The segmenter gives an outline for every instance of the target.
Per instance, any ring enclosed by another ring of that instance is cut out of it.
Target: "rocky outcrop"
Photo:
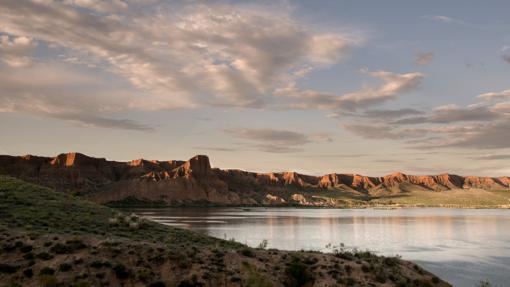
[[[319,181],[319,187],[324,188],[347,186],[359,191],[367,191],[380,185],[381,183],[381,178],[373,177],[362,176],[357,174],[329,174],[321,177]]]
[[[127,198],[162,202],[177,205],[200,204],[284,204],[290,202],[307,205],[318,199],[306,194],[310,191],[320,191],[335,189],[359,193],[367,195],[385,193],[392,194],[413,186],[432,191],[438,191],[454,189],[467,189],[502,190],[510,188],[510,177],[492,177],[462,176],[446,174],[423,176],[409,175],[398,172],[381,177],[372,177],[355,174],[344,174],[334,173],[321,176],[312,176],[293,172],[257,173],[239,170],[224,170],[211,167],[208,156],[198,155],[186,161],[163,161],[140,159],[124,162],[109,161],[103,158],[96,158],[77,153],[65,153],[55,157],[25,156],[0,156],[0,173],[9,175],[59,190],[78,193],[100,203],[121,201]]]
[[[282,198],[271,194],[267,194],[265,198],[265,199],[264,203],[270,205],[280,205],[288,203]]]

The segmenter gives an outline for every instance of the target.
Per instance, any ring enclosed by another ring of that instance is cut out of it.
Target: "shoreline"
[[[488,209],[499,210],[510,209],[510,205],[506,206],[462,206],[450,205],[446,206],[442,205],[387,205],[365,206],[319,206],[297,205],[219,205],[215,204],[207,205],[201,205],[199,204],[195,205],[191,204],[179,205],[117,205],[103,204],[106,206],[116,209],[144,209],[142,208],[153,209],[178,208],[236,208],[244,209],[247,208],[285,208],[308,209],[377,209],[384,210],[407,209],[423,209],[427,208],[446,209]]]
[[[220,239],[184,229],[168,226],[145,219],[134,214],[129,215],[107,207],[70,195],[8,177],[0,177],[0,242],[5,252],[0,253],[0,281],[12,286],[121,286],[129,283],[134,286],[164,287],[169,286],[201,286],[205,287],[222,286],[236,287],[247,286],[352,286],[356,285],[367,286],[430,286],[445,287],[451,285],[414,263],[396,257],[380,256],[370,252],[346,249],[341,246],[328,253],[267,249],[265,244],[256,249],[234,241]]]

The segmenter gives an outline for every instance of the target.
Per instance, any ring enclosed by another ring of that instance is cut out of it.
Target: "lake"
[[[128,209],[127,212],[134,212],[145,217],[168,225],[191,229],[219,238],[231,239],[255,247],[266,239],[268,243],[268,248],[291,250],[311,250],[332,251],[325,246],[342,244],[349,248],[367,249],[381,255],[400,255],[403,259],[413,261],[456,286],[476,286],[480,280],[489,280],[493,286],[510,286],[510,210],[417,208],[386,210],[378,209],[335,209],[281,208],[164,208],[162,209]]]

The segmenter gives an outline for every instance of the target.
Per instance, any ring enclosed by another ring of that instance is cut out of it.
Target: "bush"
[[[65,244],[57,243],[57,244],[51,247],[50,250],[52,252],[58,254],[65,254],[70,253],[70,251]]]
[[[68,254],[80,249],[83,249],[87,247],[81,240],[71,240],[64,243],[66,244],[58,243],[49,249],[51,250],[50,251],[57,254]]]
[[[361,268],[362,271],[366,273],[370,272],[370,266],[369,266],[365,264],[363,264]]]
[[[303,286],[306,284],[314,281],[314,278],[310,271],[308,270],[307,266],[300,262],[296,261],[293,261],[295,262],[290,263],[288,267],[286,269],[286,276],[287,274],[289,281],[289,285],[287,286],[298,287]]]
[[[386,274],[382,272],[378,272],[375,277],[376,281],[383,284],[386,283],[387,279],[387,278]]]
[[[99,269],[103,267],[104,266],[106,265],[101,261],[97,260],[94,261],[89,264],[89,266],[95,269]]]
[[[262,240],[259,244],[257,248],[262,249],[266,249],[268,245],[268,241],[265,239],[263,240]]]
[[[138,271],[137,273],[138,277],[141,281],[146,283],[151,281],[154,276],[155,275],[151,269],[147,268],[143,268],[139,270]]]
[[[304,264],[309,265],[315,265],[318,261],[319,260],[315,257],[306,257],[303,261]]]
[[[354,279],[355,278],[349,277],[347,277],[346,281],[346,285],[349,286],[354,286],[356,282]]]
[[[129,271],[125,266],[121,264],[117,264],[117,265],[113,267],[113,269],[115,273],[117,278],[123,280],[121,279],[126,279],[130,276],[130,272]]]
[[[480,281],[477,285],[477,287],[490,287],[492,286],[489,281],[485,280]]]
[[[32,251],[33,249],[34,248],[30,245],[23,245],[20,249],[21,252],[23,253],[27,253]]]
[[[241,265],[244,270],[248,272],[247,281],[247,282],[246,286],[251,287],[271,287],[273,286],[271,282],[259,272],[251,265],[247,262],[243,261]],[[235,281],[230,280],[233,282]]]
[[[45,267],[41,269],[39,274],[42,275],[53,275],[55,274],[55,270],[49,267]]]
[[[57,282],[57,278],[53,275],[43,275],[39,277],[39,282],[42,287],[53,287],[57,286],[58,280]]]
[[[385,265],[389,266],[390,267],[394,267],[399,265],[400,263],[399,259],[395,257],[385,257],[383,261]]]
[[[254,258],[254,252],[249,248],[244,248],[240,250],[239,253],[244,256],[252,258],[253,256]]]
[[[78,279],[73,285],[73,287],[89,287],[90,285],[90,283],[84,279]]]
[[[37,253],[36,257],[43,260],[49,260],[54,258],[54,256],[46,252],[42,252],[38,254]]]
[[[0,273],[4,273],[11,274],[17,272],[17,270],[20,268],[17,266],[1,263],[0,264]]]
[[[64,272],[70,271],[72,269],[72,265],[68,263],[63,263],[59,265],[59,271]]]
[[[28,268],[24,270],[23,271],[24,276],[28,278],[32,278],[33,276],[33,270],[30,268]]]
[[[347,274],[351,274],[353,270],[352,266],[350,265],[345,265],[345,267],[344,267]]]

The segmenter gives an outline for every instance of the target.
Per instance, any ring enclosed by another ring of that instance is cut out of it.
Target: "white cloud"
[[[398,74],[386,71],[377,71],[373,72],[365,71],[365,73],[373,77],[381,80],[382,84],[376,87],[365,87],[358,91],[338,96],[331,93],[322,93],[312,90],[303,90],[296,87],[294,83],[284,88],[278,90],[277,94],[291,99],[290,108],[311,109],[341,110],[348,111],[354,111],[383,103],[395,98],[397,94],[414,90],[419,86],[424,76],[422,73],[413,72],[413,73]]]
[[[150,110],[194,107],[208,105],[260,108],[272,101],[274,90],[284,84],[302,77],[311,71],[337,62],[350,46],[359,43],[359,39],[346,34],[316,31],[294,19],[288,11],[275,12],[265,8],[249,9],[232,5],[191,3],[179,5],[160,3],[159,9],[131,10],[132,4],[123,1],[69,0],[63,2],[50,1],[6,0],[0,6],[0,26],[3,32],[13,35],[26,35],[71,55],[62,57],[77,65],[89,63],[93,66],[121,77],[131,84],[131,92],[138,95],[118,104],[120,108],[128,109],[132,108]],[[90,13],[82,7],[104,13]]]
[[[450,23],[457,24],[466,25],[467,23],[461,20],[453,18],[449,16],[441,15],[426,15],[422,17],[428,20],[445,23]]]
[[[421,138],[426,136],[426,130],[420,129],[398,129],[393,126],[385,124],[356,124],[350,123],[348,124],[344,124],[343,128],[350,132],[363,138],[370,139],[380,139],[399,140],[413,138]]]
[[[332,140],[330,135],[326,133],[318,133],[309,135],[304,133],[286,130],[272,129],[242,128],[230,128],[223,131],[237,138],[249,141],[248,145],[257,150],[272,153],[284,153],[301,151],[303,145],[316,142],[331,142]]]
[[[0,56],[2,61],[6,64],[11,67],[25,67],[30,65],[32,61],[29,56],[32,52],[36,46],[35,42],[30,38],[23,36],[16,36],[2,35],[0,38]]]
[[[126,129],[144,131],[148,131],[152,128],[127,119],[120,119],[112,118],[106,115],[116,112],[125,108],[124,103],[131,101],[135,96],[122,87],[122,82],[113,87],[111,81],[105,81],[104,75],[81,71],[66,66],[53,63],[49,64],[36,63],[28,67],[12,70],[8,73],[0,73],[0,98],[2,102],[0,112],[20,112],[34,115],[54,118],[77,123],[88,126]]]
[[[491,122],[502,118],[504,114],[490,106],[479,106],[477,105],[465,107],[461,107],[454,105],[447,105],[435,108],[432,112],[426,115],[404,118],[393,122],[393,124],[399,124],[403,125],[408,124],[416,124],[435,123],[439,124],[443,123],[464,122]]]
[[[492,92],[481,94],[477,97],[486,100],[498,100],[503,99],[510,98],[510,89],[506,90],[505,90],[498,92]]]
[[[425,52],[421,53],[418,53],[416,56],[415,63],[418,65],[426,65],[430,63],[434,58],[434,53],[432,52]]]
[[[374,72],[366,72],[371,76],[379,79],[383,81],[382,85],[376,88],[368,88],[355,92],[344,95],[338,100],[340,106],[354,109],[379,103],[392,99],[399,93],[411,91],[419,86],[424,75],[416,72],[412,73],[398,74],[385,71],[376,71]]]
[[[362,114],[357,116],[365,117],[369,118],[378,119],[395,119],[400,118],[411,115],[420,115],[424,113],[423,111],[418,110],[411,108],[402,108],[400,109],[376,110],[368,110],[366,111]]]
[[[504,115],[510,116],[510,102],[500,102],[495,104],[491,107],[491,109],[492,111]]]
[[[485,104],[476,104],[465,107],[454,105],[447,105],[434,108],[431,112],[414,117],[409,117],[394,121],[383,121],[375,124],[371,122],[363,121],[363,117],[357,117],[362,120],[355,123],[347,123],[342,126],[347,130],[363,138],[372,139],[398,140],[404,142],[411,148],[419,149],[428,148],[448,148],[452,147],[474,149],[501,149],[510,148],[508,137],[510,133],[510,102],[501,102],[490,105]],[[409,128],[408,125],[421,125],[418,127]]]
[[[451,17],[440,15],[431,15],[429,16],[425,16],[425,18],[432,20],[444,22],[450,22],[454,21]]]
[[[104,0],[64,0],[64,3],[78,7],[85,8],[100,12],[114,12],[112,13],[126,11],[129,5],[124,1],[120,0],[110,0],[106,1]]]
[[[510,147],[508,136],[510,133],[510,121],[499,121],[497,122],[493,122],[482,125],[475,129],[472,129],[470,132],[458,134],[457,136],[449,138],[447,141],[439,141],[435,147],[458,147],[480,149],[502,149]]]

